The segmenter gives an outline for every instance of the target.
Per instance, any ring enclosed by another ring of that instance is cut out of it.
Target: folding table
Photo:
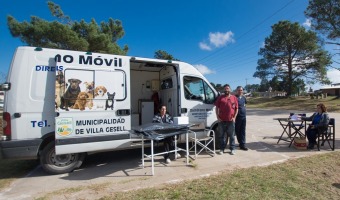
[[[289,120],[290,128],[290,133],[292,128],[293,130],[294,128],[294,132],[292,133],[291,134],[291,138],[293,138],[290,142],[289,148],[290,147],[294,139],[298,134],[300,138],[306,137],[305,132],[304,134],[301,130],[306,127],[306,122],[304,120],[298,119],[291,119]]]
[[[289,118],[274,118],[274,120],[277,120],[283,129],[283,131],[277,142],[277,144],[282,140],[289,142],[290,142],[289,148],[290,147],[293,141],[294,137],[295,137],[298,135],[301,137],[305,137],[305,135],[301,130],[303,127],[304,129],[303,123],[305,123],[305,121],[299,119],[293,120]],[[283,135],[285,134],[287,135],[287,139],[283,139]],[[292,128],[295,131],[293,132],[292,133]]]
[[[145,157],[150,158],[151,158],[152,174],[153,176],[154,174],[154,156],[156,156],[174,152],[176,156],[177,155],[177,151],[182,151],[186,152],[186,165],[190,164],[189,163],[189,146],[188,141],[189,125],[181,125],[161,123],[151,123],[136,127],[132,127],[133,132],[132,133],[143,136],[142,137],[142,165],[144,169],[144,161]],[[177,140],[175,137],[175,148],[174,150],[157,153],[155,155],[154,150],[154,141],[159,141],[164,139],[165,138],[174,136],[176,137],[181,134],[185,134],[186,136],[186,149],[184,149],[177,147]],[[144,146],[145,140],[150,140],[151,142],[151,153],[152,154],[148,155],[144,153],[145,144]]]

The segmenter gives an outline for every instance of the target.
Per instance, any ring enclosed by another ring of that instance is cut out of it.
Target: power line
[[[201,64],[204,63],[208,63],[209,60],[214,59],[212,63],[210,62],[209,61],[209,65],[216,65],[216,63],[226,62],[226,61],[223,56],[231,51],[232,51],[232,54],[228,55],[229,57],[238,56],[240,57],[240,61],[244,59],[243,54],[246,54],[244,53],[248,52],[252,50],[250,48],[256,45],[259,45],[259,48],[262,46],[258,43],[260,42],[257,37],[253,36],[251,36],[248,40],[244,41],[242,41],[241,45],[239,45],[234,48],[229,48],[223,49],[223,52],[221,51],[210,57],[204,60]],[[261,31],[252,32],[255,34],[252,34],[258,36],[259,34],[263,34],[267,32],[269,32],[270,28],[269,26],[264,29],[258,29]],[[301,15],[303,15],[303,12],[300,11],[299,13],[291,15],[288,19],[296,18],[296,16]],[[255,41],[251,43],[247,43],[245,42],[252,41],[253,41],[255,38]],[[289,12],[290,15],[293,12]],[[240,54],[237,52],[241,52],[241,54]],[[236,57],[234,60],[237,59]],[[219,55],[218,57],[216,56]]]
[[[274,16],[282,10],[284,9],[293,2],[296,0],[292,0],[286,4],[275,12],[268,17],[263,20],[259,23],[244,33],[240,36],[235,39],[239,40],[240,39],[249,33],[253,30],[257,28],[257,27],[261,25],[268,20]],[[217,50],[206,56],[200,59],[195,61],[194,63],[198,62],[210,57],[219,52],[223,50],[226,47],[222,47],[222,48]]]
[[[237,61],[237,60],[241,61],[245,61],[245,56],[243,56],[247,54],[247,52],[253,51],[252,47],[259,45],[259,49],[260,48],[259,41],[255,41],[255,42],[248,44],[250,43],[243,43],[243,45],[238,46],[234,49],[233,50],[237,49],[237,50],[232,52],[232,54],[228,55],[229,57],[238,56],[230,60],[226,60],[222,57],[215,58],[213,62],[209,62],[209,65],[212,66],[216,65],[218,63],[224,62],[224,65],[227,63],[225,62],[229,62],[228,65],[235,63],[239,64],[238,62],[234,62],[230,63],[232,61]],[[288,18],[296,18],[297,14],[298,15],[304,14],[300,12],[300,13],[292,15]],[[209,67],[215,70],[218,70],[224,68],[225,66],[220,66],[222,67],[213,68],[215,67]],[[254,39],[258,39],[253,37],[246,41],[250,41]],[[210,59],[208,59],[201,63],[205,63],[213,57],[210,57]],[[267,32],[267,30],[259,32],[262,33]],[[244,46],[247,46],[247,48],[240,48]],[[250,58],[256,57],[259,54],[255,54],[257,55]],[[223,54],[227,53],[227,51],[226,50]]]
[[[232,54],[227,56],[231,57],[235,55],[240,56],[244,56],[242,55],[246,53],[244,52],[249,52],[251,46],[259,45],[259,48],[262,46],[258,44],[260,42],[256,36],[268,32],[267,36],[269,34],[270,26],[265,27],[267,28],[258,29],[258,31],[253,32],[252,36],[248,37],[248,39],[244,41],[244,39],[241,44],[242,45],[237,45],[236,47],[232,48],[226,48],[221,51],[218,52],[201,62],[200,64],[208,63],[208,61],[214,59],[214,63],[209,62],[209,65],[214,65],[217,63],[221,62],[225,62],[225,60],[223,56],[231,51],[232,51]],[[299,15],[303,15],[303,13],[299,9],[297,14],[289,15],[288,19],[294,19]],[[246,42],[255,40],[255,41],[251,43],[246,43]],[[241,51],[243,53],[239,54],[238,53],[236,53]],[[289,14],[292,14],[292,12],[289,12]],[[239,58],[243,60],[243,57]],[[273,21],[274,19],[270,20]],[[298,2],[301,3],[301,1]],[[187,59],[185,60],[190,60],[188,59]],[[191,63],[195,63],[191,62],[189,63]]]

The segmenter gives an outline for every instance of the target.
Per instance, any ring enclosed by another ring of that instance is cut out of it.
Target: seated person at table
[[[309,143],[307,148],[310,149],[314,149],[314,147],[316,143],[316,136],[320,127],[321,128],[327,127],[327,126],[329,122],[329,117],[327,111],[327,110],[324,104],[321,103],[317,105],[317,112],[312,115],[313,116],[307,117],[301,117],[302,120],[308,121],[312,121],[312,123],[308,128],[306,132],[306,133]]]
[[[153,123],[167,123],[172,124],[173,122],[173,121],[172,117],[168,114],[166,112],[166,106],[162,105],[159,108],[159,113],[153,117]],[[172,136],[164,139],[164,147],[166,152],[169,152],[170,150],[174,150],[174,136]],[[169,157],[169,153],[165,153],[167,154],[164,154],[164,159],[166,164],[170,164],[171,162],[171,161]],[[177,157],[180,157],[180,154],[177,154]]]

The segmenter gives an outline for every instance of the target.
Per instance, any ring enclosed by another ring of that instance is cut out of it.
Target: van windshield
[[[212,104],[214,101],[216,97],[216,96],[212,88],[203,80],[199,78],[195,77],[185,76],[184,79],[184,88],[185,98],[189,100],[196,100],[201,101],[208,104]]]

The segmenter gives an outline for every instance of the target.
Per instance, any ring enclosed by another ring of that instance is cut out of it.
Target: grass
[[[255,167],[244,169],[240,169],[230,172],[225,172],[209,177],[187,181],[175,184],[168,184],[158,187],[149,188],[124,192],[111,192],[110,188],[115,186],[111,183],[93,184],[83,187],[79,191],[79,187],[60,190],[49,193],[37,199],[42,200],[54,199],[61,195],[68,199],[68,197],[88,192],[95,193],[100,200],[139,199],[235,199],[319,199],[339,199],[340,193],[340,152],[332,152],[330,153],[322,154],[291,160],[284,163],[271,165],[266,167]]]
[[[119,192],[100,197],[101,200],[122,199],[216,199],[338,199],[340,195],[340,152],[333,152],[325,154],[302,158],[286,162],[265,167],[254,167],[246,169],[241,169],[231,172],[226,172],[210,177],[188,181],[178,184],[171,184],[160,187],[150,188],[126,192]]]
[[[315,111],[315,105],[319,103],[324,103],[327,107],[329,112],[340,112],[340,98],[329,97],[325,99],[311,99],[306,97],[290,98],[277,98],[250,98],[247,106],[251,108],[277,108],[291,110]],[[0,191],[9,186],[13,180],[24,176],[35,167],[37,166],[38,162],[34,160],[0,160]],[[190,191],[194,190],[201,186],[197,185],[195,182],[188,184],[192,186],[186,190]],[[258,190],[260,189],[264,191],[269,190],[263,186],[259,188],[252,185],[249,185],[254,189]],[[156,197],[160,191],[156,190],[154,191],[151,187],[150,192],[155,192]],[[235,176],[242,176],[234,173],[233,177],[228,177],[228,182]],[[186,191],[179,193],[180,195],[185,197],[185,193],[188,191]],[[127,194],[124,193],[120,194],[116,197],[121,197]],[[236,188],[230,192],[233,193],[235,189],[237,191],[241,190],[240,188]],[[201,194],[204,196],[209,194],[211,199],[212,197],[209,191],[208,194]],[[168,195],[176,195],[178,194],[176,192]],[[240,185],[240,183],[232,183],[236,184],[235,187]],[[226,198],[232,198],[228,195],[223,197]],[[340,184],[340,179],[338,176],[338,184]],[[225,187],[224,185],[220,185],[217,187]],[[158,195],[164,195],[163,192]],[[113,199],[110,197],[104,197],[106,198]],[[252,191],[245,191],[244,193]],[[246,173],[252,173],[251,171]],[[292,171],[288,172],[292,174]],[[271,187],[271,184],[267,185]],[[198,199],[202,199],[200,196]],[[338,168],[340,168],[338,163]],[[288,190],[290,188],[285,188]],[[170,198],[169,196],[165,198]],[[261,185],[262,183],[258,183]]]
[[[37,166],[38,162],[35,160],[4,160],[0,159],[0,191],[3,189],[8,187],[12,181],[18,178],[20,178],[24,176],[35,167]]]
[[[277,108],[285,110],[297,110],[313,112],[316,110],[316,105],[319,103],[324,103],[327,108],[328,112],[340,112],[340,98],[334,97],[329,97],[322,99],[310,99],[310,97],[293,97],[289,98],[283,97],[277,97],[269,98],[258,97],[254,98],[249,98],[247,106],[249,108]]]

